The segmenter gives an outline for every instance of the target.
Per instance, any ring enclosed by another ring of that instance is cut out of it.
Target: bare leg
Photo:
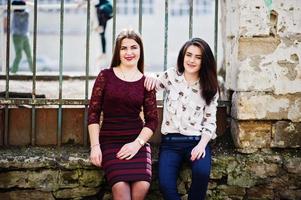
[[[131,200],[131,196],[130,192],[131,194],[130,185],[128,183],[124,182],[117,182],[117,183],[113,185],[112,189],[113,199],[116,200]]]
[[[139,181],[132,183],[131,187],[132,199],[133,200],[144,200],[146,196],[150,186],[150,183],[146,181]]]

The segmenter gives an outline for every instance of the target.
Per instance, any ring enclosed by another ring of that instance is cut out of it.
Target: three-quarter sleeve
[[[156,94],[155,90],[147,91],[145,88],[145,94],[144,98],[143,109],[145,121],[144,127],[147,127],[150,128],[154,133],[158,125],[158,118],[157,107],[156,98]]]
[[[203,134],[206,134],[210,136],[212,138],[210,139],[215,139],[217,135],[216,134],[216,126],[217,128],[216,121],[216,115],[218,102],[217,101],[219,97],[218,92],[213,98],[213,99],[210,104],[205,106],[204,112],[203,127]]]
[[[88,113],[88,125],[93,124],[99,124],[100,122],[100,117],[102,109],[103,102],[104,90],[106,82],[104,70],[102,70],[95,81],[92,92],[91,97],[89,104]]]

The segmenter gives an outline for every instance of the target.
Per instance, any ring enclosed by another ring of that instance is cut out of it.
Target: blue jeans
[[[208,185],[211,166],[211,150],[208,144],[206,150],[206,154],[205,158],[201,158],[192,162],[190,159],[192,150],[198,143],[201,137],[193,136],[185,136],[178,134],[168,134],[163,136],[162,137],[162,142],[160,147],[159,160],[159,184],[161,192],[165,200],[181,200],[180,196],[177,191],[177,179],[183,162],[187,161],[191,164],[192,176],[192,181],[189,192],[188,197],[189,200],[204,200],[206,196],[207,187]]]

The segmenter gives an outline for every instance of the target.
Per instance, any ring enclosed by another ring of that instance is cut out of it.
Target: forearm
[[[148,127],[144,127],[141,131],[137,138],[139,138],[145,142],[145,143],[148,142],[148,141],[151,137],[153,135],[153,131],[149,128]]]
[[[91,146],[99,144],[99,137],[100,125],[98,124],[90,124],[88,127],[90,139],[90,144]]]
[[[198,145],[203,146],[205,148],[210,140],[211,138],[209,135],[205,134],[203,134],[200,141],[199,141]]]

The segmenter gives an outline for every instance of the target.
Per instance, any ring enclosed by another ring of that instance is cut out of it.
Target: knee
[[[17,56],[15,57],[20,57],[21,59],[22,55],[22,51],[16,51],[15,55]]]
[[[140,191],[144,191],[149,189],[150,185],[150,183],[146,181],[140,181],[138,182],[134,182],[136,183],[132,185],[134,186],[136,190]]]
[[[167,191],[174,190],[176,190],[177,186],[176,183],[171,180],[164,179],[160,178],[162,179],[159,179],[159,185],[160,189],[163,193]]]
[[[114,190],[119,191],[124,190],[128,188],[128,183],[124,182],[118,182],[116,183],[112,186],[113,191]]]
[[[193,169],[192,170],[192,174],[193,178],[201,179],[206,178],[210,176],[210,168],[209,166],[207,167],[203,166],[201,167],[197,167]]]

